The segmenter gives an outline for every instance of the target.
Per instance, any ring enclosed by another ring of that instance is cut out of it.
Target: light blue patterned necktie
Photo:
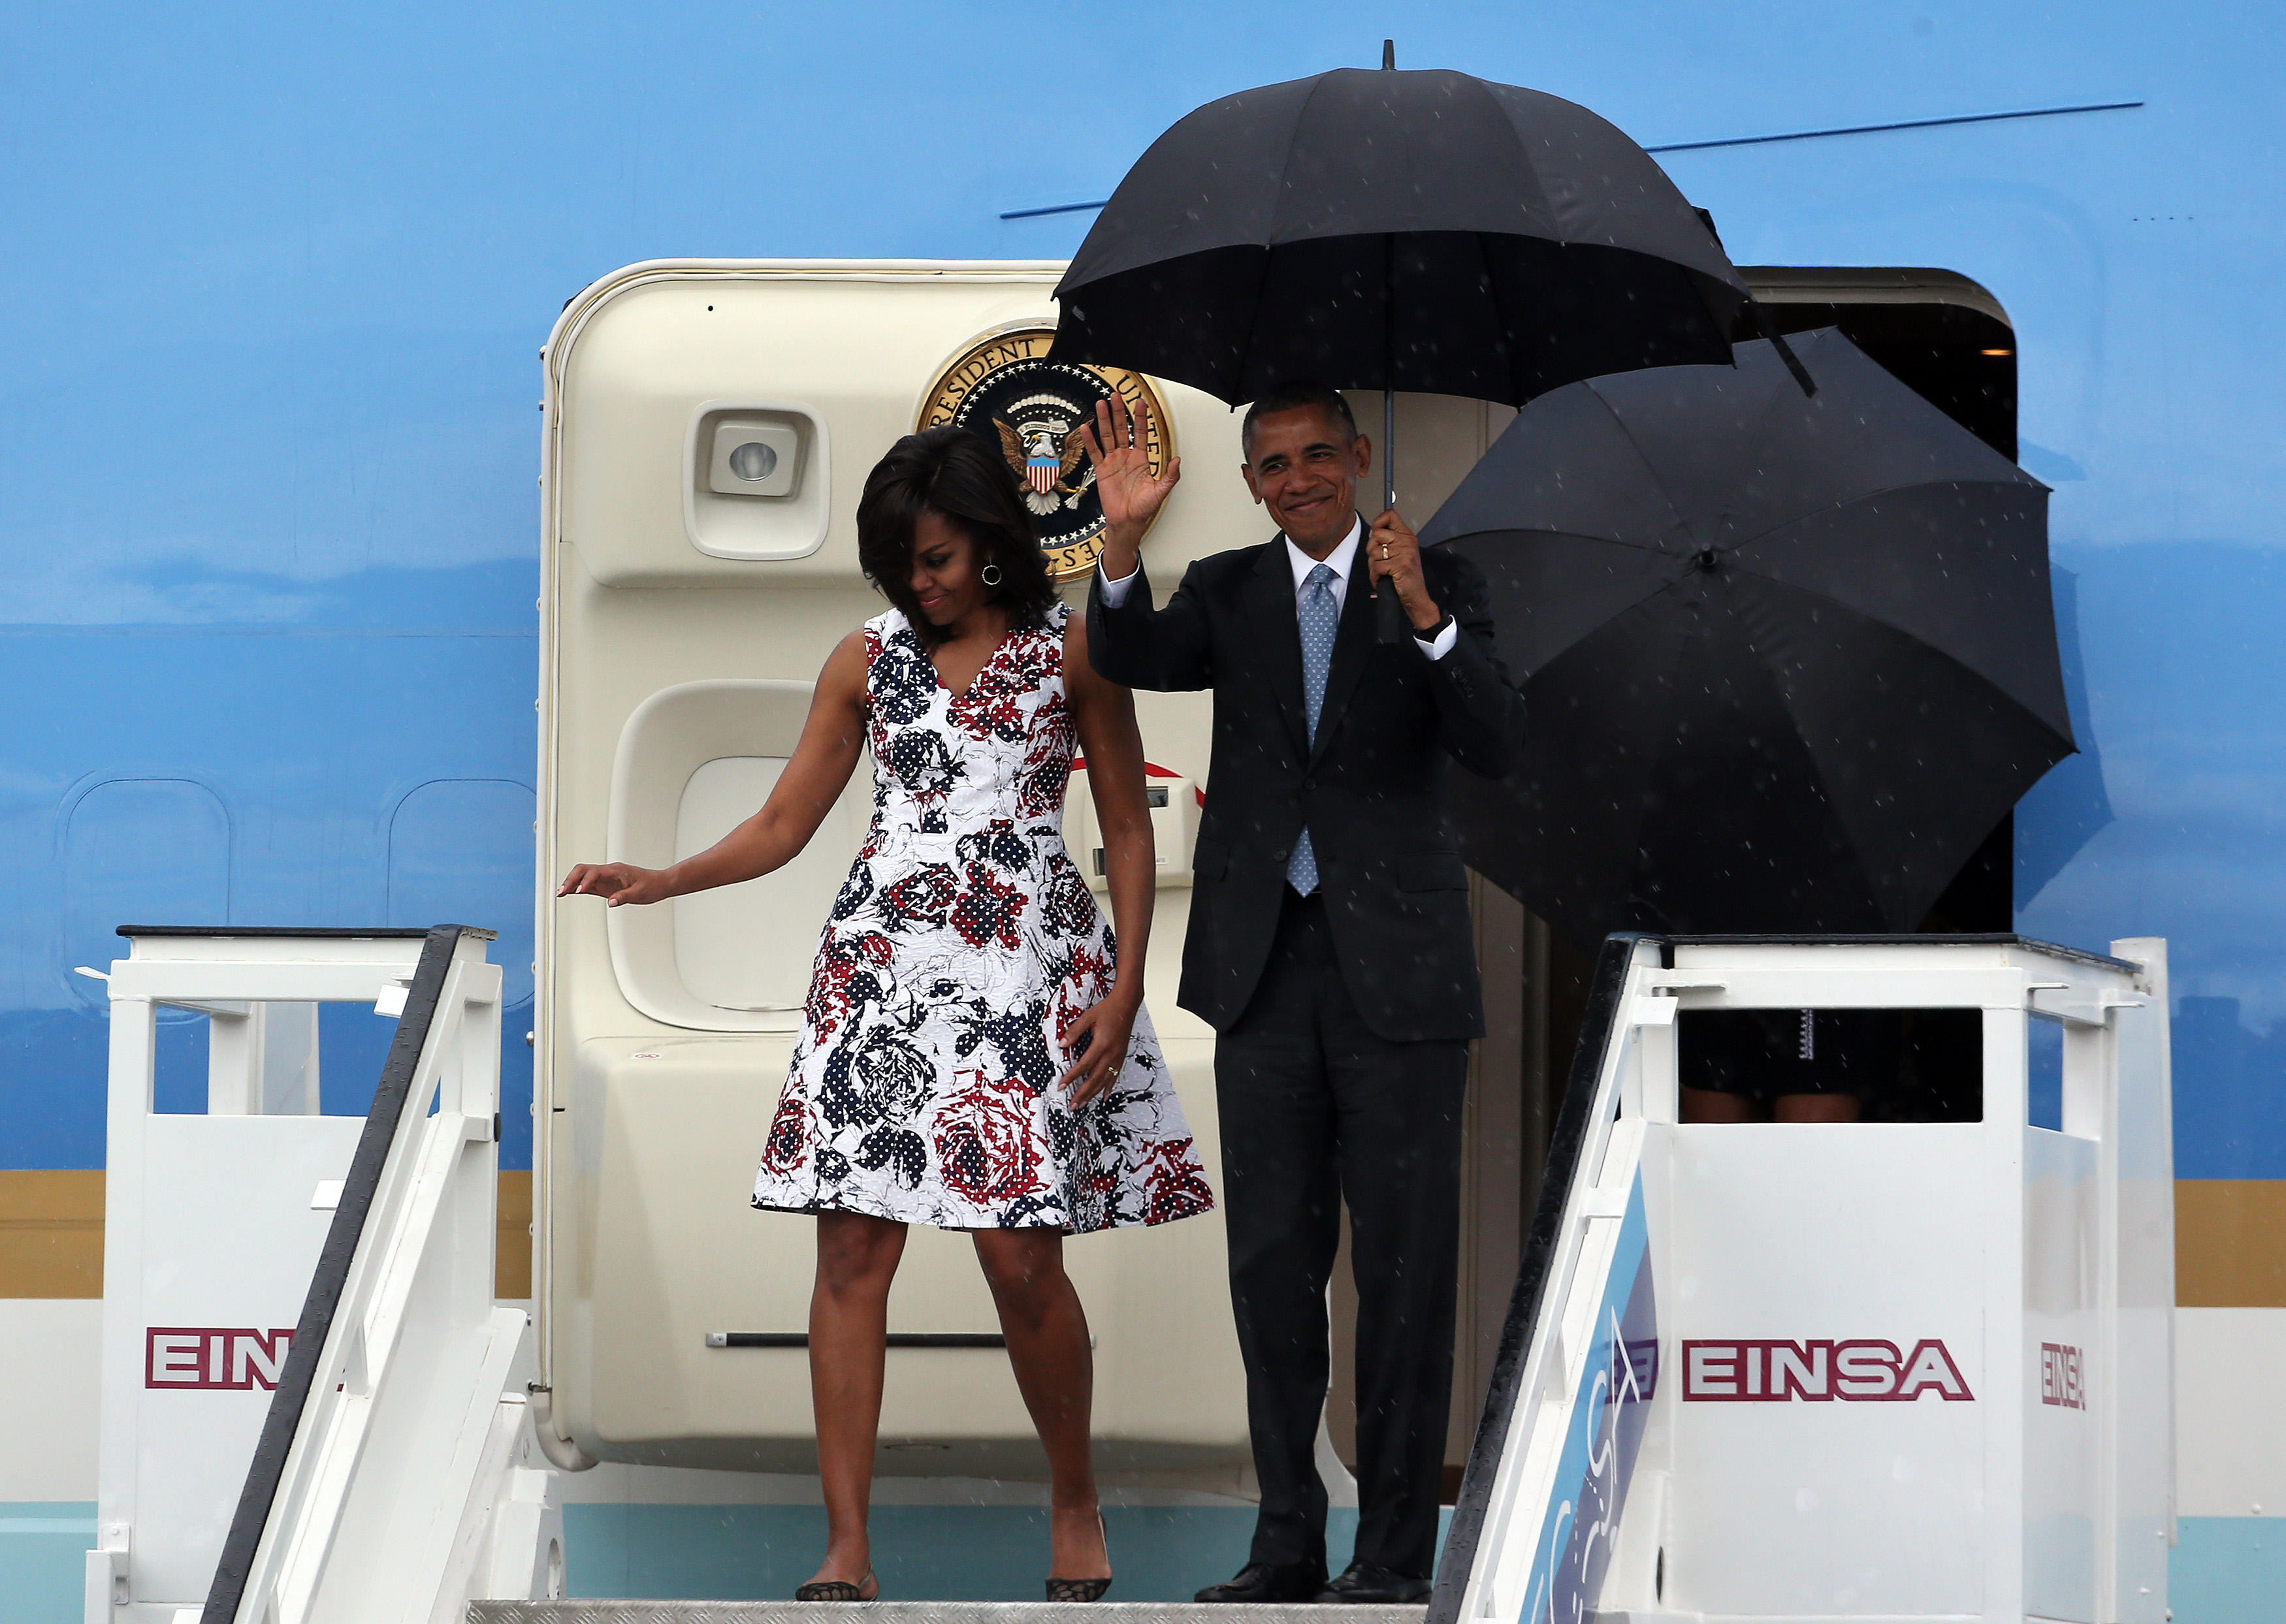
[[[1324,698],[1330,658],[1337,628],[1338,611],[1331,587],[1336,575],[1329,566],[1320,563],[1305,576],[1297,608],[1302,654],[1304,698],[1310,740],[1312,746]],[[1289,882],[1300,895],[1308,895],[1317,888],[1320,877],[1306,825],[1296,841],[1288,869]]]

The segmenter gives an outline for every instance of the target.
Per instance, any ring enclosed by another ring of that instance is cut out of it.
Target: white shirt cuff
[[[1099,564],[1101,601],[1108,608],[1116,609],[1122,606],[1130,587],[1139,572],[1139,568],[1115,580],[1108,577]]]
[[[1457,635],[1457,619],[1448,622],[1434,640],[1416,636],[1415,640],[1417,645],[1431,661],[1439,660],[1451,651],[1455,643]]]

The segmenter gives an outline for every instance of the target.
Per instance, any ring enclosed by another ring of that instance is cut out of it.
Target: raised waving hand
[[[1083,443],[1095,473],[1096,486],[1107,524],[1104,569],[1115,579],[1133,570],[1141,538],[1180,478],[1180,458],[1171,459],[1163,473],[1155,477],[1149,470],[1147,445],[1152,425],[1147,408],[1139,422],[1122,397],[1111,400],[1098,403],[1094,422],[1082,425]]]

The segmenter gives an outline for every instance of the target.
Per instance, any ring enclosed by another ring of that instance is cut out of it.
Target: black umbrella
[[[1469,862],[1576,939],[1621,928],[1754,932],[1910,930],[2015,800],[2074,747],[2060,671],[2046,544],[2046,488],[1894,378],[1834,329],[1799,339],[1801,359],[1821,386],[1809,398],[1790,382],[1768,342],[1739,345],[1735,367],[1690,367],[1599,378],[1541,397],[1522,411],[1423,532],[1475,558],[1492,582],[1501,655],[1523,674],[1533,730],[1524,762],[1502,784],[1459,780],[1455,810]]]
[[[1188,384],[1235,406],[1289,378],[1384,393],[1383,501],[1394,506],[1393,392],[1446,393],[1516,405],[1578,379],[1639,367],[1724,362],[1754,301],[1707,223],[1644,149],[1593,112],[1554,97],[1446,70],[1395,71],[1386,46],[1383,71],[1346,69],[1241,92],[1195,109],[1160,137],[1129,171],[1099,216],[1055,291],[1062,307],[1053,359],[1120,366]]]

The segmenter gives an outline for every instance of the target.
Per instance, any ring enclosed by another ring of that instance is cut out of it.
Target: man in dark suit
[[[1464,870],[1445,814],[1441,784],[1449,760],[1488,777],[1504,773],[1522,745],[1524,701],[1494,655],[1486,587],[1473,564],[1440,548],[1426,554],[1394,509],[1366,525],[1354,501],[1372,454],[1339,394],[1296,382],[1257,399],[1244,418],[1245,481],[1281,529],[1270,541],[1199,560],[1161,608],[1139,564],[1139,538],[1180,475],[1149,476],[1123,405],[1101,408],[1089,442],[1108,530],[1089,611],[1090,660],[1104,677],[1138,689],[1214,690],[1214,737],[1178,1002],[1213,1025],[1231,1281],[1261,1501],[1249,1560],[1234,1580],[1200,1591],[1201,1601],[1415,1601],[1426,1595],[1432,1569],[1452,1360],[1460,1130],[1468,1041],[1483,1031]],[[1313,1453],[1329,1375],[1325,1296],[1346,1200],[1359,1308],[1356,1367],[1360,1519],[1353,1563],[1329,1585],[1323,1542],[1327,1502]],[[1395,591],[1413,635],[1391,645],[1376,642],[1373,593]]]

